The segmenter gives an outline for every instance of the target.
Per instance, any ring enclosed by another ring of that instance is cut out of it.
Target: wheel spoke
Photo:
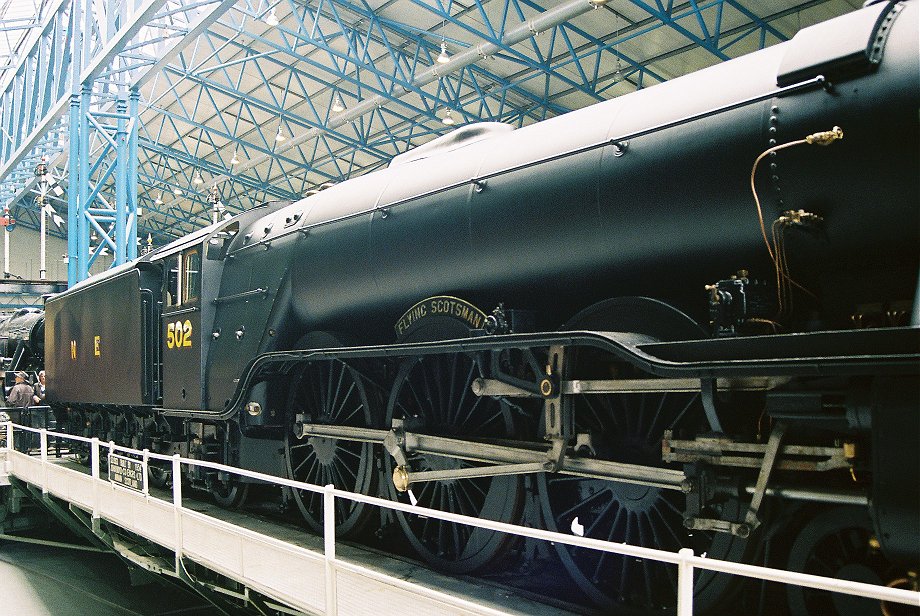
[[[571,514],[587,506],[593,502],[602,498],[603,497],[608,497],[608,490],[602,490],[575,504],[568,509],[556,514],[555,519],[558,521],[566,518]]]
[[[417,416],[424,432],[435,435],[458,435],[462,438],[498,438],[515,436],[510,408],[497,400],[471,395],[470,384],[477,371],[476,363],[464,354],[428,356],[405,363],[396,380],[389,404],[389,418]],[[410,543],[424,559],[439,567],[459,572],[469,572],[491,560],[505,544],[504,538],[496,539],[489,533],[480,533],[457,524],[396,512],[397,517]],[[423,506],[470,516],[513,522],[519,515],[521,483],[515,477],[486,478],[427,482],[422,486],[415,486],[417,502]],[[461,469],[469,467],[470,463],[450,456],[416,455],[409,458],[414,471]],[[387,456],[388,470],[392,471],[393,460]]]
[[[674,429],[682,423],[686,414],[698,399],[698,396],[691,396],[685,406],[681,410],[675,417],[672,422],[668,425],[668,429]]]
[[[648,424],[648,429],[645,435],[645,438],[648,443],[655,439],[655,427],[664,408],[667,398],[666,394],[659,397],[659,402],[652,420]]]
[[[292,421],[295,414],[302,413],[333,425],[350,425],[359,427],[371,425],[363,384],[355,371],[345,363],[315,362],[307,365],[292,386],[288,404],[288,416]],[[294,437],[292,428],[286,436],[285,452],[289,477],[319,486],[332,483],[337,487],[352,491],[373,491],[374,467],[372,461],[373,447],[338,439],[320,438],[309,441],[303,441]],[[359,530],[368,510],[365,505],[338,499],[336,510],[336,532],[342,537]],[[308,527],[321,532],[323,524],[322,498],[315,493],[303,490],[293,490],[292,495]]]
[[[537,482],[541,502],[551,530],[568,533],[575,518],[583,527],[584,537],[673,550],[689,545],[720,559],[740,540],[717,542],[714,533],[695,531],[691,538],[683,529],[683,512],[681,496],[657,487],[571,477],[538,475]],[[699,395],[647,393],[637,394],[603,394],[566,396],[563,402],[573,414],[576,433],[589,432],[598,459],[661,468],[660,439],[665,429],[685,429],[692,433],[705,427]],[[651,561],[601,553],[556,543],[556,549],[573,579],[603,609],[613,612],[648,613],[673,608],[676,597],[676,571]],[[582,356],[589,364],[579,365],[580,355],[577,351],[566,355],[565,378],[610,378],[606,374],[616,374],[623,378],[641,378],[632,367],[623,367],[619,359],[611,357],[609,367],[604,364],[604,357],[593,351]],[[717,604],[725,585],[709,578],[705,585],[701,601],[711,609]],[[625,331],[614,327],[608,331]]]
[[[346,425],[344,420],[341,419],[341,414],[346,404],[348,404],[350,399],[356,388],[356,385],[353,381],[348,389],[342,397],[341,402],[334,406],[334,410],[332,413],[332,421],[341,425]],[[338,401],[338,389],[337,392],[337,397],[336,401]]]

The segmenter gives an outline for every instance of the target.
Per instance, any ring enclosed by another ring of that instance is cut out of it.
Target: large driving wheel
[[[687,547],[715,558],[739,559],[747,542],[724,534],[685,530],[683,523],[684,497],[679,491],[634,484],[560,475],[539,475],[538,486],[545,522],[550,530],[610,541],[674,551]],[[648,394],[589,394],[565,396],[564,402],[574,415],[575,432],[591,434],[594,458],[650,466],[664,466],[661,459],[661,440],[665,429],[688,437],[706,429],[706,421],[698,393],[652,393]],[[672,609],[676,601],[677,569],[672,565],[558,544],[556,550],[576,584],[591,601],[609,610],[646,612]],[[658,301],[641,298],[623,298],[597,304],[572,320],[565,329],[635,332],[669,340],[698,338],[702,332],[689,317]],[[623,364],[595,349],[573,349],[567,354],[565,372],[567,379],[600,379],[642,377]],[[723,594],[728,578],[704,572],[696,575],[695,604],[701,612],[714,604]],[[711,515],[737,515],[738,502],[729,501],[716,506]]]
[[[865,508],[856,507],[834,507],[818,514],[805,525],[794,540],[790,553],[788,566],[790,570],[811,574],[878,585],[883,585],[898,576],[881,552],[871,547],[872,525]],[[805,616],[876,616],[882,613],[878,601],[837,593],[832,593],[789,584],[787,590],[790,613]],[[893,613],[901,613],[898,605]]]
[[[471,390],[472,379],[480,377],[478,364],[465,354],[450,354],[413,358],[404,362],[398,374],[389,401],[387,418],[391,425],[393,419],[404,419],[412,431],[461,439],[498,439],[514,436],[512,417],[507,406],[495,399],[475,396]],[[495,561],[507,547],[509,537],[500,533],[446,522],[409,513],[394,512],[409,542],[422,558],[439,569],[460,573],[471,572]],[[390,481],[389,488],[392,497],[424,507],[481,518],[513,523],[519,519],[522,505],[522,483],[517,475],[426,482],[413,484],[407,494],[399,494]],[[477,464],[452,457],[410,453],[408,462],[412,472],[468,468]],[[391,477],[395,463],[391,456],[385,456],[387,477]]]
[[[301,415],[302,423],[360,427],[372,427],[372,416],[364,382],[360,374],[352,367],[337,360],[309,363],[292,383],[289,400],[290,425],[286,435],[285,448],[288,478],[321,486],[332,484],[337,488],[362,494],[372,493],[376,477],[373,460],[373,448],[371,444],[348,440],[322,437],[299,438],[295,433],[297,417]],[[336,501],[336,531],[339,537],[358,532],[370,509],[364,504],[340,498]],[[323,494],[306,490],[294,490],[293,495],[307,525],[318,533],[323,529]]]

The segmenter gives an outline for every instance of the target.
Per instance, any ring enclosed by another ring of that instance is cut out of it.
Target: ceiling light
[[[336,113],[342,112],[345,108],[344,103],[340,95],[336,95],[333,100],[332,111]]]
[[[155,203],[157,205],[161,205],[164,203],[162,198],[163,196],[163,191],[160,191],[159,196],[156,198]]]
[[[275,138],[275,141],[280,143],[286,140],[286,138],[282,133],[282,127],[281,122],[279,119],[279,124]]]
[[[279,24],[279,20],[276,14],[276,10],[273,6],[265,19],[265,23],[273,28]]]
[[[446,47],[446,42],[442,40],[441,45],[441,49],[440,54],[437,58],[437,62],[441,64],[449,63],[450,57],[447,52]]]
[[[234,152],[232,159],[231,157],[230,166],[234,165],[239,164],[238,153],[238,149],[235,149]]]
[[[177,196],[179,196],[183,193],[181,193],[181,189],[179,187],[175,187],[173,190],[173,194]]]
[[[192,182],[196,185],[200,185],[204,183],[200,171],[196,171],[196,174]]]
[[[454,125],[456,122],[452,115],[450,110],[447,111],[441,120],[443,124],[450,126]]]

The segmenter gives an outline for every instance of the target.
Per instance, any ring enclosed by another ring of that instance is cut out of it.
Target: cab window
[[[201,289],[201,253],[199,248],[195,247],[184,252],[183,257],[182,279],[183,283],[182,302],[188,304],[199,300]]]
[[[170,258],[166,261],[166,277],[165,284],[166,306],[178,306],[181,302],[181,298],[179,294],[180,286],[180,280],[179,259],[178,255]]]

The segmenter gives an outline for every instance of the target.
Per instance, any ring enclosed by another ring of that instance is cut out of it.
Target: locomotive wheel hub
[[[653,486],[634,483],[612,482],[609,486],[616,500],[627,510],[631,512],[648,512],[661,496],[661,489]],[[613,448],[629,463],[648,466],[655,466],[661,463],[657,456],[657,449],[651,447],[646,443],[628,441],[617,445]]]
[[[318,437],[310,437],[308,442],[314,450],[317,460],[324,465],[329,465],[335,460],[337,445],[337,439]]]

